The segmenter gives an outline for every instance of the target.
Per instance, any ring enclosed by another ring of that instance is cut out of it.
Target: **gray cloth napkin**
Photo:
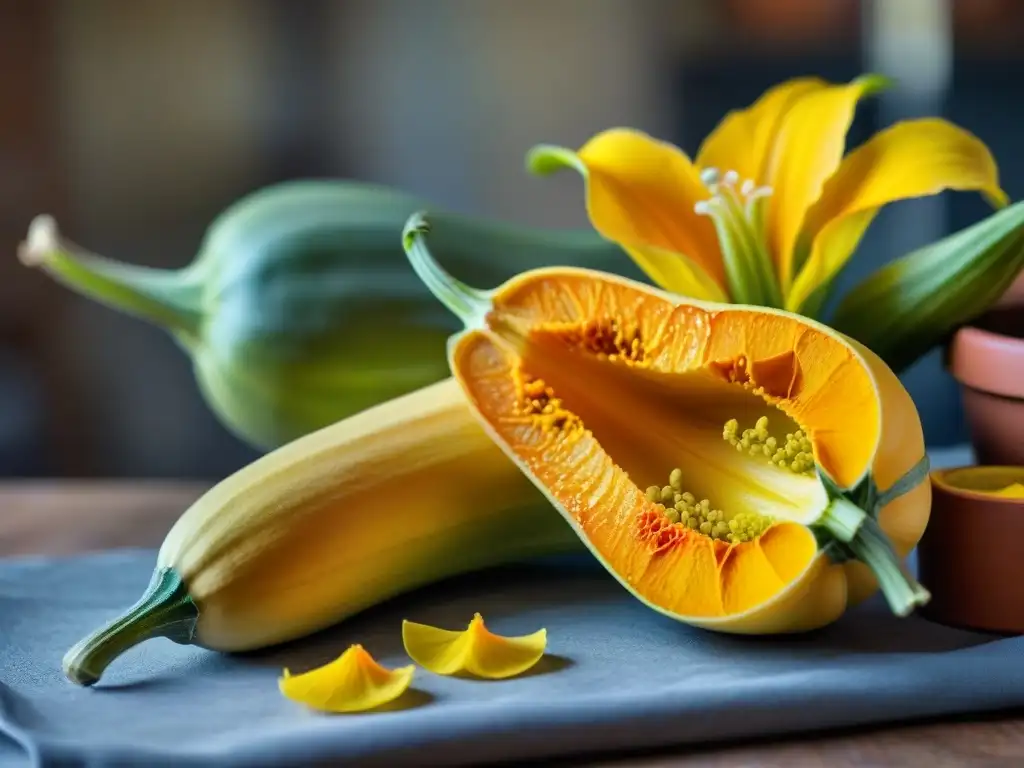
[[[153,551],[121,551],[68,559],[10,559],[0,564],[0,766],[106,767],[125,766],[192,768],[199,766],[475,765],[506,760],[565,757],[599,751],[660,747],[1024,706],[1024,638],[1002,638],[944,627],[916,616],[900,621],[877,599],[855,610],[827,629],[797,637],[744,638],[717,635],[680,625],[642,606],[588,558],[552,559],[468,576],[397,599],[306,640],[252,654],[229,656],[157,640],[139,646],[115,662],[93,690],[74,687],[60,673],[61,656],[79,637],[134,600],[146,583],[155,558]],[[463,628],[478,610],[496,633],[521,634],[548,627],[548,655],[531,673],[502,682],[444,678],[418,669],[403,710],[355,715],[323,715],[282,698],[276,686],[282,666],[300,672],[331,659],[357,641],[388,667],[410,663],[401,646],[400,625],[403,618],[454,628]]]

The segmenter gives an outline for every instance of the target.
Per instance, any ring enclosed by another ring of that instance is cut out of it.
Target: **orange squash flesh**
[[[835,491],[852,490],[871,480],[880,461],[892,480],[919,475],[924,443],[912,401],[881,361],[822,325],[780,311],[691,301],[612,275],[583,270],[554,268],[524,273],[489,293],[463,287],[428,263],[421,243],[418,259],[409,251],[418,273],[469,327],[450,342],[450,366],[478,418],[495,441],[550,498],[600,560],[630,591],[657,610],[701,625],[733,631],[787,631],[811,628],[834,620],[852,599],[861,600],[879,586],[874,574],[855,561],[828,558],[812,528],[836,508]],[[685,489],[731,514],[753,511],[775,520],[758,538],[737,543],[715,540],[665,516],[665,509],[647,498],[644,488],[663,485],[672,467],[682,467]],[[819,474],[788,473],[761,457],[739,452],[722,437],[723,424],[731,418],[750,426],[761,416],[788,433],[801,428],[810,439]],[[927,519],[927,503],[917,483],[879,510],[880,531],[894,530],[897,554],[919,539]],[[893,606],[901,614],[928,598],[919,584],[908,605]],[[891,413],[902,434],[892,435],[883,416]],[[896,504],[900,515],[886,514]]]
[[[465,334],[452,349],[453,368],[471,403],[532,475],[577,524],[600,557],[647,600],[680,615],[696,617],[720,616],[743,612],[775,595],[810,563],[819,548],[805,525],[779,521],[757,540],[733,546],[668,521],[641,489],[667,476],[672,460],[686,467],[695,464],[679,457],[687,453],[687,421],[671,419],[671,410],[648,402],[647,414],[637,412],[643,398],[629,398],[630,390],[607,385],[605,379],[566,367],[565,386],[554,389],[573,410],[561,408],[552,413],[537,413],[529,375],[530,363],[487,330]],[[809,492],[821,487],[815,478],[788,477],[765,462],[741,456],[718,435],[725,420],[712,417],[705,422],[712,439],[693,440],[691,449],[713,445],[725,461],[750,463],[787,481],[805,485]],[[687,486],[697,496],[710,497],[723,507],[746,491],[747,477],[737,474],[735,486],[709,482],[708,474],[694,473]],[[659,424],[657,433],[637,429],[638,424]],[[535,358],[535,371],[546,367],[542,353]],[[614,397],[617,407],[601,402],[602,397]],[[821,508],[828,502],[821,493]]]

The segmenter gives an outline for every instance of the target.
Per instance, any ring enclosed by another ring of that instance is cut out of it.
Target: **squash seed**
[[[787,434],[782,445],[777,438],[770,435],[768,417],[762,416],[756,422],[754,428],[748,428],[739,433],[739,425],[737,419],[731,419],[723,426],[723,438],[741,452],[745,452],[752,456],[761,456],[782,469],[798,474],[813,475],[815,464],[811,442],[802,430]]]
[[[646,489],[646,498],[660,508],[670,524],[679,524],[715,540],[726,541],[735,544],[753,540],[765,532],[774,521],[769,517],[753,513],[740,513],[730,517],[722,510],[714,509],[708,499],[697,500],[692,493],[681,490],[683,485],[683,471],[676,467],[670,474],[670,484],[666,486],[652,485]]]

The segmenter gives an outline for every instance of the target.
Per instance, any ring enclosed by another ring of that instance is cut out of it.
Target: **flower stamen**
[[[783,304],[778,282],[768,251],[764,228],[764,207],[772,192],[770,187],[757,185],[751,178],[740,181],[739,173],[731,169],[722,174],[717,168],[704,168],[699,177],[710,194],[708,199],[697,202],[694,207],[696,213],[710,218],[717,229],[731,297],[739,303],[778,307]]]
[[[717,194],[717,186],[720,178],[720,174],[716,168],[706,168],[701,171],[700,178],[705,187],[709,189],[713,194]]]

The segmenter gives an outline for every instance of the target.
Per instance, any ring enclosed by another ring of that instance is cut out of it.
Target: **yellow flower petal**
[[[729,298],[723,289],[702,269],[684,255],[650,246],[633,246],[621,245],[630,256],[658,286],[673,293],[701,300],[723,303],[729,302]]]
[[[788,295],[794,274],[794,247],[808,210],[820,196],[824,184],[840,165],[845,148],[845,138],[860,99],[883,88],[889,81],[878,76],[865,76],[845,85],[836,85],[807,91],[794,100],[780,122],[772,158],[764,182],[774,190],[767,209],[767,236],[784,295]]]
[[[442,675],[452,675],[462,672],[468,672],[479,677],[497,679],[518,675],[534,666],[544,654],[546,645],[546,628],[532,634],[518,637],[505,637],[491,633],[485,626],[482,616],[477,612],[465,631],[452,631],[407,621],[403,621],[403,640],[406,651],[414,661],[429,671]]]
[[[999,185],[997,164],[985,144],[972,134],[942,119],[928,118],[902,122],[880,132],[846,157],[838,170],[825,186],[820,199],[808,212],[801,240],[809,249],[810,255],[800,272],[787,299],[787,309],[800,312],[822,286],[832,279],[850,257],[880,207],[897,200],[933,195],[946,189],[981,191],[996,208],[1005,205],[1009,199]]]
[[[782,119],[796,100],[807,93],[829,87],[827,82],[819,78],[807,77],[790,80],[768,90],[748,108],[730,112],[704,141],[697,154],[696,161],[699,168],[715,168],[723,172],[734,169],[742,179],[751,179],[757,184],[767,184],[770,162],[773,157]]]
[[[362,646],[357,644],[352,646],[337,659],[321,667],[299,675],[291,675],[288,669],[283,670],[283,677],[279,679],[279,688],[285,697],[321,711],[344,713],[373,709],[396,699],[406,691],[411,683],[415,669],[413,665],[389,670],[378,664]]]
[[[561,148],[542,146],[531,151],[527,161],[534,172],[547,173],[561,167],[574,167],[584,175],[587,188],[587,209],[592,225],[603,236],[622,245],[663,289],[711,300],[709,286],[716,286],[719,298],[724,296],[725,277],[716,232],[711,220],[694,212],[694,204],[710,196],[688,156],[676,147],[632,129],[616,128],[597,134],[576,153]],[[679,258],[684,267],[674,269],[668,265],[669,258]]]

